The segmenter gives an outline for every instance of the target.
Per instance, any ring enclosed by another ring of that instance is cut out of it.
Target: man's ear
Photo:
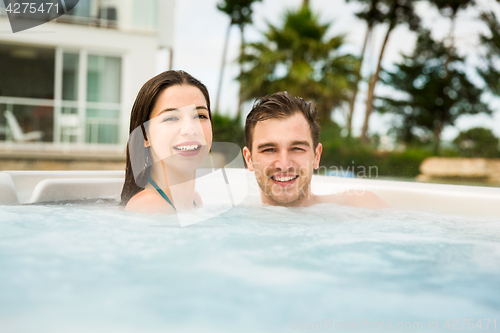
[[[249,149],[245,146],[243,149],[243,155],[249,171],[253,172],[254,171],[251,159],[251,153]]]
[[[319,142],[315,150],[314,166],[313,164],[313,166],[315,170],[319,168],[319,166],[322,150],[322,144],[320,143]]]

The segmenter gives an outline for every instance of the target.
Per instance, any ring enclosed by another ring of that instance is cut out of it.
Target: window
[[[0,44],[0,140],[13,140],[12,126],[19,127],[22,132],[42,132],[40,140],[46,142],[53,142],[54,104],[54,81],[55,59],[55,49],[35,47],[23,45],[16,45]],[[6,111],[12,112],[15,124],[8,124],[4,116]]]
[[[158,9],[158,0],[133,0],[133,23],[134,27],[138,28],[149,29],[157,29]]]
[[[85,1],[79,1],[77,6],[76,6],[65,15],[80,17],[86,17],[86,18],[90,17],[91,10],[90,9],[92,0],[89,0]]]
[[[88,60],[87,83],[87,100],[86,121],[87,125],[86,136],[86,142],[93,143],[101,143],[112,144],[118,142],[121,93],[121,58],[104,56],[89,55]]]
[[[20,132],[43,132],[40,141],[59,143],[119,144],[121,103],[122,58],[118,56],[109,56],[90,53],[85,50],[68,50],[43,48],[21,45],[10,45],[0,44],[0,117],[0,141],[22,141],[19,135],[12,135]],[[14,117],[9,116],[9,122],[4,115],[9,110]]]

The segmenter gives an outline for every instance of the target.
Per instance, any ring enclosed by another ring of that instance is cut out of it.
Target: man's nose
[[[288,152],[289,151],[284,150],[279,153],[278,158],[276,162],[276,168],[281,170],[283,171],[287,171],[292,168],[293,168],[292,161]]]

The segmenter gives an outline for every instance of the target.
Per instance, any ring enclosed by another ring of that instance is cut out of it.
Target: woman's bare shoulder
[[[203,202],[201,197],[199,193],[196,190],[194,193],[194,197],[193,199],[196,204],[198,207],[202,207],[203,206]]]
[[[160,196],[155,190],[149,189],[144,189],[144,190],[136,194],[130,199],[125,207],[125,210],[146,213],[161,213],[174,214],[176,210]]]

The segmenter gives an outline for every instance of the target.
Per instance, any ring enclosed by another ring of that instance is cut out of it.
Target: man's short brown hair
[[[285,119],[299,112],[303,114],[309,125],[313,142],[314,149],[317,147],[319,140],[320,126],[316,123],[317,111],[311,102],[307,102],[299,97],[292,97],[286,91],[276,93],[259,98],[255,102],[252,109],[246,118],[245,129],[245,139],[247,148],[252,151],[253,132],[255,127],[258,122],[270,119]]]

